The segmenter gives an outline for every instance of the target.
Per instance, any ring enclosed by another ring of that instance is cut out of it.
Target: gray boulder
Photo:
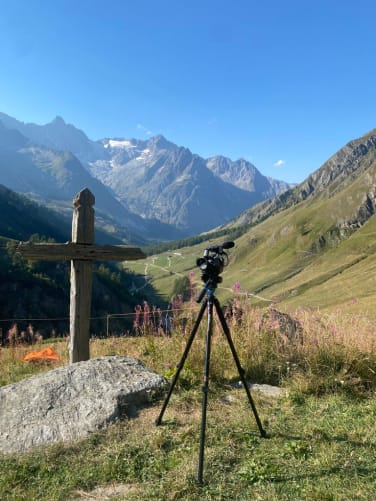
[[[0,388],[0,452],[21,452],[37,446],[55,442],[76,440],[86,436],[90,433],[106,428],[109,424],[121,418],[133,415],[137,409],[147,403],[165,388],[166,379],[147,369],[143,363],[134,359],[116,356],[110,356],[77,363],[43,373],[10,385]]]

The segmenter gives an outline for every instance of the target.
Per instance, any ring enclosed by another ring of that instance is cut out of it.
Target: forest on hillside
[[[32,326],[34,331],[38,331],[44,338],[68,335],[69,330],[70,272],[70,262],[57,262],[29,261],[22,258],[16,251],[18,242],[0,238],[0,294],[1,298],[0,309],[0,324],[2,344],[7,343],[8,332],[15,326],[18,333],[25,331]],[[138,277],[121,269],[112,263],[96,263],[94,267],[92,309],[92,318],[91,327],[96,336],[102,336],[106,334],[106,319],[108,314],[129,314],[129,319],[120,321],[112,320],[111,325],[112,333],[125,334],[132,331],[132,314],[138,304],[142,303],[144,297],[134,289],[134,285],[137,281]],[[33,235],[30,240],[41,241],[40,237]],[[155,302],[161,302],[160,298],[155,297]]]

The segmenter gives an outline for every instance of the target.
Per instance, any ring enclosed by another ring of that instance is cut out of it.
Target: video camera
[[[198,266],[202,272],[202,279],[205,283],[212,279],[215,283],[219,283],[223,280],[219,276],[222,272],[224,268],[228,263],[228,256],[224,249],[228,249],[234,247],[234,242],[230,241],[222,243],[222,245],[209,247],[210,248],[205,249],[203,258],[198,258],[196,262]]]

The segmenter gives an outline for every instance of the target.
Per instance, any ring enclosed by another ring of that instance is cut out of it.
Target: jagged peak
[[[66,125],[66,123],[62,117],[58,115],[57,115],[52,122],[52,124],[65,125]]]
[[[240,165],[246,165],[253,168],[256,168],[254,164],[248,160],[243,157],[239,157],[238,159],[234,160],[229,157],[228,157],[221,155],[215,155],[206,159],[209,163],[218,161],[223,162]]]
[[[159,134],[150,138],[148,141],[148,146],[154,146],[159,148],[163,148],[167,149],[176,148],[177,146],[173,143],[167,140],[163,135]]]

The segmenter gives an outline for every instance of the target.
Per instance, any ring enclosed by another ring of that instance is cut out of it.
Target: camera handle
[[[209,386],[209,376],[210,364],[211,344],[213,321],[213,308],[215,308],[224,333],[226,337],[238,371],[240,379],[246,392],[248,400],[252,409],[261,437],[267,436],[257,412],[257,410],[245,378],[245,372],[241,365],[231,337],[229,328],[227,324],[219,302],[214,293],[217,282],[210,283],[210,278],[203,289],[200,293],[196,301],[200,303],[206,293],[205,301],[202,304],[184,351],[180,361],[176,366],[176,372],[172,381],[167,395],[163,404],[159,415],[156,421],[156,425],[161,425],[163,416],[169,402],[170,398],[185,362],[205,311],[207,309],[208,324],[207,324],[204,372],[204,383],[202,389],[202,411],[200,441],[198,472],[197,480],[199,484],[203,484],[203,474],[204,454],[206,427],[207,401]]]

